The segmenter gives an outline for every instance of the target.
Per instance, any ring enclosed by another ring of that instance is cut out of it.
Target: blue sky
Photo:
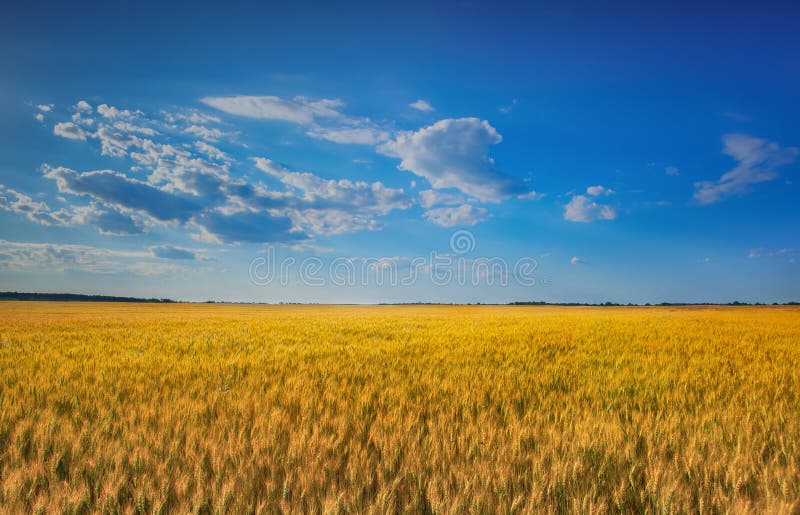
[[[636,3],[594,4],[401,3],[391,4],[174,6],[144,3],[14,6],[0,23],[0,289],[153,296],[192,300],[339,302],[437,301],[446,302],[501,302],[521,300],[612,302],[800,300],[800,213],[798,209],[800,40],[796,34],[797,6],[762,3],[641,6]],[[469,281],[440,283],[430,277],[433,254],[469,270]],[[268,284],[252,276],[266,256],[288,271]],[[337,265],[356,271],[357,284],[337,284],[330,276]],[[415,279],[402,284],[376,280],[386,271]],[[469,245],[454,249],[455,234]],[[514,266],[533,263],[526,275]]]

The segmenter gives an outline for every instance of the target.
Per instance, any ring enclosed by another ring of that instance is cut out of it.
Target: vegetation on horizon
[[[173,304],[4,303],[0,304],[0,507],[4,512],[84,513],[463,512],[796,512],[800,507],[800,311],[794,307],[570,308],[523,306],[268,306]]]

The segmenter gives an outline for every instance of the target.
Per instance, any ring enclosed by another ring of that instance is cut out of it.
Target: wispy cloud
[[[499,111],[504,114],[508,114],[512,112],[518,104],[519,103],[518,99],[514,98],[508,105],[500,107]]]
[[[173,264],[156,259],[152,253],[140,251],[122,251],[83,245],[25,242],[16,242],[0,240],[0,269],[49,271],[60,272],[70,270],[98,274],[115,274],[128,273],[144,276],[169,274],[182,271],[189,271],[187,267]]]
[[[322,118],[334,118],[342,116],[340,109],[344,106],[343,102],[337,99],[329,99],[313,100],[300,96],[289,99],[285,99],[275,96],[251,96],[242,95],[227,97],[207,97],[200,99],[203,103],[226,113],[250,118],[279,120],[308,125]]]
[[[747,122],[752,121],[752,117],[750,116],[734,110],[727,110],[720,113],[725,117],[735,121],[742,122]]]
[[[724,174],[717,181],[704,181],[695,183],[694,199],[701,205],[713,204],[733,195],[741,195],[747,192],[751,185],[774,180],[779,176],[777,170],[780,167],[794,162],[800,150],[795,147],[783,147],[772,141],[743,134],[728,134],[723,137],[723,153],[733,158],[738,162],[737,166]]]
[[[309,127],[307,134],[311,137],[343,144],[356,144],[375,145],[390,139],[390,132],[374,123],[369,118],[349,116],[343,113],[344,102],[337,99],[327,99],[313,100],[300,96],[289,99],[273,96],[234,96],[232,97],[207,97],[200,100],[206,104],[229,114],[252,118],[270,120],[279,120]]]

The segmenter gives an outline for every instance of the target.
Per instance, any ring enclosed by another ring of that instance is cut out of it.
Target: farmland
[[[534,306],[281,306],[0,302],[0,511],[55,513],[121,512],[125,513],[422,512],[700,512],[746,511],[795,512],[800,509],[800,309],[789,307],[578,308]]]

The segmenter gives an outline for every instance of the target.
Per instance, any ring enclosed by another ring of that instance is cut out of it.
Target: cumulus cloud
[[[301,96],[297,96],[290,100],[274,96],[249,96],[241,95],[228,97],[207,97],[200,99],[203,103],[226,113],[251,118],[281,120],[301,124],[310,124],[320,118],[334,118],[341,115],[339,110],[344,104],[338,99],[323,99],[314,101]]]
[[[401,159],[399,169],[409,171],[428,180],[433,189],[453,188],[482,201],[498,201],[511,195],[526,193],[518,182],[498,171],[493,160],[489,155],[489,147],[503,139],[487,121],[476,118],[443,119],[417,131],[402,132],[394,139],[378,147],[379,153]]]
[[[565,205],[564,219],[569,221],[578,222],[590,222],[596,220],[614,220],[617,216],[616,210],[611,206],[599,204],[587,196],[581,195],[577,195],[572,197],[569,203]]]
[[[445,227],[462,226],[473,226],[487,219],[489,215],[485,208],[480,208],[467,204],[456,207],[445,207],[428,210],[424,214],[425,218],[437,225]]]
[[[128,119],[142,115],[143,114],[140,110],[132,111],[123,109],[119,109],[116,107],[105,104],[100,104],[97,108],[97,112],[103,117],[109,119],[116,119],[121,118]]]
[[[178,111],[170,111],[162,110],[161,114],[165,121],[171,124],[202,125],[215,124],[221,123],[221,119],[218,117],[204,113],[194,109]]]
[[[129,148],[133,146],[143,146],[145,141],[134,135],[124,133],[118,129],[105,125],[100,127],[92,136],[101,142],[101,154],[113,157],[121,157],[127,155]]]
[[[138,112],[105,105],[97,111],[103,116],[95,132],[86,132],[86,138],[99,141],[103,155],[130,158],[136,165],[131,169],[146,175],[143,181],[112,170],[79,172],[63,167],[44,166],[45,177],[56,182],[60,192],[90,198],[96,204],[114,211],[85,212],[82,221],[104,226],[104,231],[112,233],[112,220],[118,223],[113,233],[132,233],[141,227],[137,222],[171,223],[197,229],[202,240],[227,243],[303,241],[309,237],[303,231],[331,234],[364,229],[372,230],[381,226],[374,218],[395,209],[407,209],[412,203],[403,190],[385,187],[382,183],[325,179],[311,173],[290,171],[267,160],[256,160],[257,165],[280,183],[287,191],[275,191],[260,183],[232,177],[229,168],[235,161],[217,148],[203,141],[178,146],[149,138],[169,136],[148,130],[154,122]],[[213,120],[201,112],[161,114],[177,129],[202,136],[192,123]]]
[[[53,130],[54,134],[68,139],[81,140],[85,140],[87,136],[86,132],[79,126],[71,122],[62,122],[55,125]]]
[[[592,196],[607,196],[615,194],[615,192],[613,189],[607,188],[601,185],[591,186],[587,188],[586,193]]]
[[[126,121],[118,121],[113,124],[114,128],[123,132],[127,132],[138,133],[143,134],[149,136],[154,136],[158,133],[153,129],[149,127],[145,127],[132,124]]]
[[[93,109],[91,105],[86,101],[84,100],[79,100],[75,105],[75,109],[80,112],[91,113]]]
[[[197,149],[211,159],[222,162],[230,162],[231,160],[229,156],[224,152],[217,148],[203,141],[196,141],[194,144]]]
[[[146,180],[140,180],[112,170],[79,172],[63,167],[44,166],[45,177],[55,181],[60,192],[91,198],[96,204],[108,207],[111,211],[84,213],[83,222],[104,226],[104,231],[120,234],[142,229],[135,215],[154,222],[178,224],[197,229],[201,240],[230,243],[253,242],[297,242],[308,238],[304,230],[317,233],[336,234],[352,230],[375,229],[380,225],[374,218],[395,209],[406,209],[412,205],[404,190],[385,187],[382,183],[325,179],[311,173],[290,171],[267,160],[256,160],[257,166],[279,181],[286,191],[274,191],[260,183],[230,177],[230,166],[234,161],[223,152],[203,141],[178,147],[168,143],[161,143],[142,136],[161,136],[157,132],[145,133],[138,129],[149,122],[142,113],[106,106],[102,109],[109,122],[100,123],[96,131],[86,136],[99,141],[103,154],[115,157],[128,157],[138,165],[134,169],[147,172]],[[201,113],[171,115],[176,124],[201,120]],[[136,125],[130,122],[127,116],[135,118]],[[113,230],[112,222],[118,222]]]
[[[379,214],[385,214],[395,209],[407,209],[411,204],[403,189],[388,188],[380,182],[351,181],[346,179],[336,180],[326,179],[307,172],[291,171],[269,159],[263,158],[254,158],[256,167],[279,180],[283,184],[301,192],[303,203],[296,205],[313,209],[330,208]]]
[[[83,100],[72,106],[72,121],[57,124],[53,131],[63,137],[85,140],[98,145],[103,156],[125,159],[130,164],[128,173],[110,169],[79,172],[65,167],[43,166],[45,178],[55,181],[60,193],[87,198],[90,205],[58,210],[9,196],[2,208],[37,218],[39,222],[64,225],[89,224],[106,234],[139,234],[165,223],[186,228],[203,241],[223,243],[274,242],[306,245],[310,234],[338,234],[352,231],[381,229],[379,218],[394,210],[409,209],[415,202],[403,190],[375,182],[325,178],[314,173],[293,171],[264,158],[254,158],[255,166],[266,174],[260,178],[247,175],[233,176],[239,162],[209,143],[228,134],[213,126],[221,119],[195,110],[171,112],[162,111],[157,120],[140,111],[101,104],[96,109]],[[473,118],[443,120],[420,130],[396,134],[368,119],[343,115],[341,100],[242,96],[238,97],[207,97],[203,102],[225,112],[256,118],[283,120],[303,125],[308,136],[339,143],[376,145],[380,153],[400,158],[400,168],[428,179],[431,188],[420,193],[418,201],[427,211],[424,218],[441,225],[472,225],[489,217],[487,209],[473,206],[476,201],[498,201],[508,198],[539,198],[538,194],[497,170],[488,148],[502,139],[488,122]],[[187,134],[197,139],[186,143]],[[96,112],[94,119],[85,116]]]
[[[768,140],[743,134],[728,134],[723,137],[723,153],[735,159],[738,163],[734,168],[721,176],[717,181],[704,181],[695,183],[694,199],[701,205],[713,204],[733,195],[741,195],[747,192],[751,185],[774,180],[779,176],[777,170],[781,166],[794,162],[800,150],[795,147],[782,147],[776,143]]]
[[[52,111],[54,107],[54,104],[40,104],[36,106],[39,111],[47,113]]]
[[[420,99],[408,105],[411,107],[419,111],[425,112],[429,112],[434,110],[434,109],[429,102],[421,99]]]

